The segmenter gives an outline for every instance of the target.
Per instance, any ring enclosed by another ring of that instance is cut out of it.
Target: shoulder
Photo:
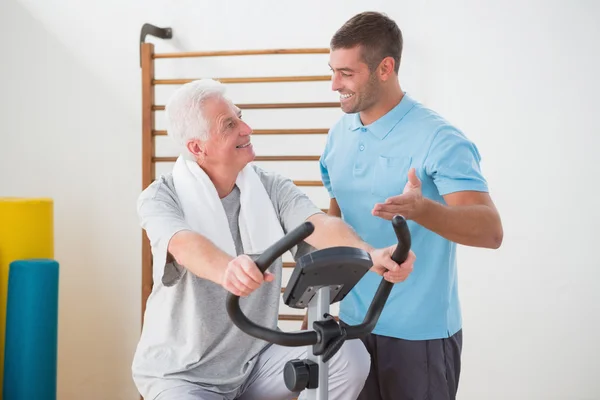
[[[418,126],[422,130],[429,132],[431,135],[436,136],[439,132],[448,131],[458,131],[458,129],[449,121],[434,110],[423,104],[415,101],[413,106],[407,115],[407,122]]]
[[[407,116],[407,123],[415,125],[415,131],[419,132],[423,139],[429,142],[429,150],[432,151],[439,147],[454,146],[458,144],[474,145],[462,130],[434,110],[423,104],[415,101],[414,107],[410,111]]]
[[[174,206],[179,206],[179,202],[177,194],[175,190],[172,174],[170,172],[169,174],[161,175],[140,193],[137,200],[138,208],[145,204],[152,203],[161,203]]]
[[[300,198],[305,198],[306,196],[295,184],[293,180],[276,172],[266,170],[255,165],[252,166],[258,175],[266,190],[269,197],[276,208],[276,210],[280,210],[292,202],[296,201]]]
[[[278,188],[287,181],[292,181],[288,178],[287,178],[276,172],[266,170],[254,164],[251,166],[258,176],[270,197],[274,197],[276,193]]]
[[[464,168],[474,168],[482,159],[480,152],[477,146],[462,130],[451,124],[443,120],[430,130],[430,134],[427,153],[426,154],[426,165],[433,165],[441,164],[449,166],[456,167],[460,165]]]

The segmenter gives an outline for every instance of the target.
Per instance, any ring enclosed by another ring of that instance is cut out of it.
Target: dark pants
[[[456,400],[461,365],[462,335],[462,330],[451,337],[444,339],[417,341],[411,341],[370,334],[362,340],[371,356],[371,369],[364,387],[357,400]]]

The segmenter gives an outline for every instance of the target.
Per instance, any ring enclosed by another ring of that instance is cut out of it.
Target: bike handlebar
[[[228,314],[235,325],[244,332],[254,337],[276,344],[293,347],[317,344],[318,338],[316,331],[292,332],[283,332],[260,326],[249,320],[241,310],[239,304],[239,297],[229,292],[226,305]],[[255,262],[258,268],[264,273],[269,266],[278,258],[312,234],[315,226],[309,222],[305,222],[287,234],[267,249]],[[365,335],[373,330],[377,322],[393,286],[394,285],[383,278],[362,324],[346,327],[347,339],[354,339]],[[396,215],[391,221],[398,240],[398,244],[391,258],[398,264],[402,264],[407,259],[411,244],[411,236],[406,221],[403,217]]]
[[[361,337],[370,332],[374,329],[390,293],[393,287],[393,283],[382,279],[380,284],[362,323],[358,325],[346,327],[347,339],[353,339]],[[405,219],[399,215],[395,215],[392,220],[392,224],[398,241],[398,244],[391,258],[395,262],[399,265],[406,261],[411,247],[411,238],[407,223]]]

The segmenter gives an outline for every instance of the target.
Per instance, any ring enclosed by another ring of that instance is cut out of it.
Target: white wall
[[[600,168],[597,158],[599,132],[594,115],[598,107],[600,59],[597,49],[600,31],[596,23],[600,7],[593,1],[463,1],[459,2],[309,1],[304,6],[280,1],[242,2],[155,1],[77,1],[5,0],[0,3],[1,55],[0,195],[51,196],[56,200],[56,256],[61,263],[59,350],[59,399],[137,399],[130,377],[130,364],[140,327],[140,234],[135,213],[135,200],[141,188],[139,30],[144,22],[173,27],[175,38],[168,42],[152,39],[160,52],[222,49],[327,46],[331,34],[352,14],[369,8],[388,12],[403,28],[406,42],[401,77],[404,88],[463,128],[478,145],[483,157],[483,168],[504,221],[505,242],[499,251],[460,248],[460,282],[465,324],[464,360],[459,399],[600,400],[600,347],[597,333],[600,326],[600,265],[595,250],[600,219],[595,193]],[[224,59],[208,62],[209,70],[200,70],[192,60],[156,67],[162,77],[201,74],[257,75],[298,73],[296,65],[274,66],[265,61],[256,61],[261,71],[248,71]],[[281,90],[275,99],[318,96],[320,102],[334,97],[326,84],[298,90]],[[327,73],[326,57],[308,61],[312,73]],[[315,121],[331,121],[336,115],[332,110],[315,115]],[[253,124],[269,124],[269,118],[250,112]],[[287,115],[278,114],[276,122],[287,120]],[[274,151],[262,144],[261,152]]]

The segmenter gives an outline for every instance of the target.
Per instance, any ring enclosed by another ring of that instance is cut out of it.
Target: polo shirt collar
[[[415,104],[415,101],[406,93],[404,93],[403,97],[399,103],[387,113],[372,123],[366,126],[363,125],[360,119],[360,113],[355,113],[349,125],[349,129],[353,131],[360,129],[367,130],[372,134],[381,140],[385,138],[397,124],[409,111]]]

